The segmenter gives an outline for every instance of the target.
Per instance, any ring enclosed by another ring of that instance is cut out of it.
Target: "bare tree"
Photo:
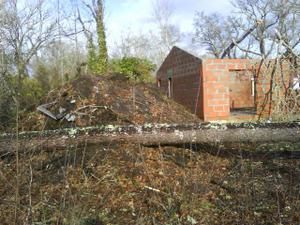
[[[179,43],[183,35],[180,31],[180,29],[174,24],[172,20],[173,16],[174,8],[170,0],[153,0],[152,4],[153,10],[152,8],[153,14],[153,19],[156,25],[157,25],[158,35],[153,35],[151,38],[155,40],[160,50],[158,57],[160,58],[160,61],[162,61],[166,54],[170,51],[173,46]]]
[[[161,53],[160,49],[157,46],[157,42],[158,38],[154,34],[150,32],[146,33],[141,33],[135,34],[131,32],[126,33],[122,34],[120,40],[115,43],[113,48],[112,51],[112,57],[114,58],[131,57],[144,58],[149,60],[157,65],[161,63],[161,58],[159,57]]]
[[[195,35],[193,39],[194,43],[199,43],[200,45],[205,47],[211,54],[217,58],[220,58],[222,51],[230,42],[233,36],[236,31],[232,29],[231,25],[228,20],[219,14],[215,13],[209,15],[205,15],[204,12],[197,12],[194,22],[195,31]]]
[[[153,2],[153,15],[154,19],[158,26],[160,32],[161,44],[166,48],[169,50],[177,43],[181,40],[181,34],[179,28],[173,23],[172,22],[172,18],[174,10],[170,0],[157,0]]]
[[[112,56],[116,58],[120,58],[128,56],[133,57],[145,58],[153,62],[158,66],[160,65],[172,47],[180,42],[183,36],[183,34],[180,30],[178,26],[174,24],[173,18],[174,8],[170,0],[152,0],[152,15],[151,20],[155,26],[155,30],[148,29],[148,31],[141,33],[137,33],[135,34],[129,31],[120,35],[120,39],[116,42],[112,51]]]
[[[274,48],[274,41],[271,37],[271,33],[269,32],[270,28],[274,26],[278,21],[279,18],[272,12],[272,1],[268,0],[252,0],[248,1],[244,0],[236,0],[233,4],[239,14],[243,16],[244,20],[246,20],[253,24],[258,24],[255,31],[251,33],[252,37],[257,41],[259,50],[258,54],[263,58],[268,57],[272,52]]]
[[[278,46],[278,39],[275,34],[277,30],[286,40],[293,49],[299,44],[299,28],[299,13],[297,7],[297,1],[291,0],[236,0],[233,2],[234,10],[236,16],[226,19],[215,14],[209,15],[205,15],[202,13],[197,13],[195,19],[195,40],[208,48],[208,51],[218,58],[222,58],[226,56],[231,58],[231,54],[235,54],[237,50],[247,58],[252,57],[267,58],[272,56],[276,53]]]
[[[41,0],[34,3],[30,2],[22,4],[16,0],[6,1],[4,5],[4,12],[1,19],[2,25],[0,28],[0,34],[2,41],[6,47],[6,52],[14,56],[13,62],[15,71],[17,75],[19,85],[21,85],[22,79],[28,75],[27,67],[33,57],[37,54],[39,50],[43,48],[57,37],[57,22],[52,18],[49,7],[45,0]]]
[[[27,2],[15,0],[11,0],[3,2],[0,18],[1,23],[0,30],[1,43],[5,48],[4,54],[11,57],[12,60],[9,61],[10,66],[6,66],[6,70],[5,74],[8,74],[8,69],[10,69],[10,74],[15,74],[17,78],[17,83],[16,88],[8,87],[8,90],[13,90],[14,94],[10,97],[13,99],[15,115],[16,143],[16,148],[15,152],[16,156],[16,183],[15,206],[15,224],[19,224],[18,217],[18,213],[20,204],[19,191],[19,158],[18,135],[19,129],[20,93],[23,87],[23,79],[29,76],[28,67],[31,60],[38,52],[52,41],[54,40],[57,35],[57,25],[56,20],[52,18],[49,4],[44,0]]]

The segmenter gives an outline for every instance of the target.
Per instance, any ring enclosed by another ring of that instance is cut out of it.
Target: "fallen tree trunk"
[[[231,124],[218,124],[208,123],[181,125],[153,124],[147,124],[143,126],[115,126],[111,125],[98,127],[78,128],[71,128],[58,130],[26,132],[19,133],[19,145],[25,150],[29,148],[54,148],[56,149],[68,147],[73,145],[82,146],[89,144],[114,143],[136,143],[144,145],[152,145],[156,146],[161,145],[198,144],[202,144],[221,145],[233,143],[239,144],[244,143],[250,146],[265,143],[277,143],[281,142],[300,143],[300,123],[297,122],[293,123],[263,123],[257,124],[253,123]],[[12,152],[17,145],[14,134],[0,134],[0,152]]]
[[[271,143],[229,143],[216,145],[212,144],[196,144],[189,147],[195,151],[203,151],[211,154],[217,156],[227,158],[233,157],[235,158],[250,159],[256,161],[260,161],[274,159],[300,159],[300,143],[294,142],[275,142]]]

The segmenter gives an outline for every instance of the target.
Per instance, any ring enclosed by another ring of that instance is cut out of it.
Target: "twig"
[[[107,110],[108,109],[110,109],[106,106],[102,106],[92,105],[86,105],[88,106],[84,106],[79,108],[75,111],[73,112],[77,112],[84,109],[89,108],[103,108]]]
[[[249,53],[256,55],[261,56],[261,54],[250,50],[245,49],[239,46],[237,42],[234,40],[232,40],[232,41],[238,49],[239,49],[244,52]]]
[[[158,189],[145,185],[144,188],[148,190],[150,190],[157,193],[168,194]]]

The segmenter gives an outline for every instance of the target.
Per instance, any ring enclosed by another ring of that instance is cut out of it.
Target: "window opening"
[[[255,96],[255,79],[253,78],[251,78],[251,96]]]
[[[292,85],[293,90],[300,90],[300,75],[299,75],[293,79],[293,87]]]
[[[172,96],[172,78],[168,78],[168,97],[171,98]]]
[[[157,82],[157,85],[160,89],[161,85],[161,81],[160,78]]]

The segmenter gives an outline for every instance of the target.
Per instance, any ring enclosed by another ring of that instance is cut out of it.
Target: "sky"
[[[172,19],[172,23],[176,25],[181,31],[187,34],[193,33],[193,23],[196,11],[203,11],[207,14],[215,12],[221,13],[225,15],[231,11],[231,7],[230,0],[152,0],[104,0],[105,4],[105,23],[108,49],[111,50],[113,46],[120,42],[122,36],[126,36],[128,33],[133,34],[149,33],[149,31],[155,32],[156,30],[153,17],[153,3],[156,1],[164,2],[165,1],[169,2],[173,10]],[[57,8],[56,4],[60,5],[60,8],[63,8],[67,15],[70,9],[71,10],[71,3],[77,2],[78,6],[83,9],[83,12],[89,10],[81,3],[82,1],[91,2],[91,0],[52,0],[53,5],[55,12]],[[182,42],[177,46],[182,47],[187,46],[191,39],[191,35],[186,35]],[[36,4],[36,0],[19,0],[18,2],[20,5],[31,2]]]
[[[124,33],[130,32],[133,33],[147,32],[149,30],[154,30],[153,16],[152,4],[153,6],[153,0],[106,0],[106,26],[108,45],[112,45],[117,42],[120,36]],[[179,26],[181,31],[189,33],[193,31],[193,20],[196,11],[203,11],[208,14],[215,12],[219,12],[225,14],[225,15],[229,13],[231,9],[230,0],[213,0],[209,1],[205,0],[170,0],[173,10],[173,20],[172,22]]]

